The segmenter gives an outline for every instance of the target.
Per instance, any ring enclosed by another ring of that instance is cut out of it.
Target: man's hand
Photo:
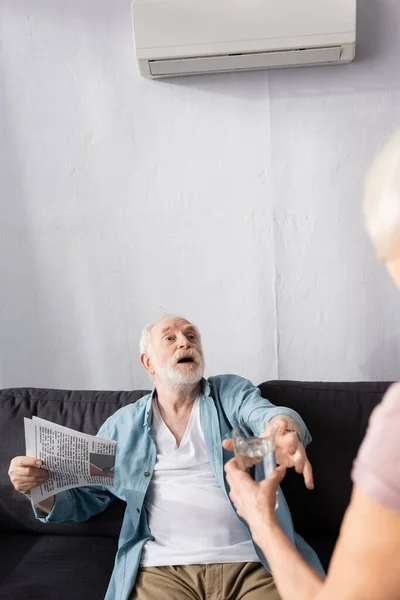
[[[43,463],[42,460],[32,457],[23,456],[12,459],[9,469],[8,474],[13,485],[16,490],[29,498],[32,489],[43,484],[48,480],[49,476],[48,472],[44,469],[40,468]]]
[[[286,472],[286,467],[280,466],[273,471],[268,478],[259,483],[255,482],[248,473],[240,469],[236,458],[232,458],[225,466],[227,481],[230,487],[230,497],[236,508],[239,515],[246,520],[251,529],[256,542],[263,527],[276,521],[275,510],[277,489],[284,477]]]
[[[306,487],[311,490],[314,489],[313,474],[312,467],[307,457],[304,447],[297,434],[287,430],[290,429],[295,429],[297,432],[298,426],[293,427],[291,421],[293,420],[286,417],[277,416],[268,423],[275,429],[275,453],[276,463],[287,468],[295,468],[296,472],[303,475]]]

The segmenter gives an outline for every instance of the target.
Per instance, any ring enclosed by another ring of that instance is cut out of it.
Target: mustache
[[[171,365],[173,366],[177,364],[178,362],[184,358],[192,358],[195,363],[200,364],[201,364],[202,360],[202,356],[197,350],[193,348],[188,348],[190,349],[182,350],[177,350],[171,359]]]

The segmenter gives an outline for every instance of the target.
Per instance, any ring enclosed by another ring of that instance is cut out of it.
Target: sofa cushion
[[[103,600],[110,579],[117,547],[117,541],[109,537],[34,535],[23,533],[3,534],[1,536],[0,587],[0,597],[9,600],[41,600],[54,597],[58,600]]]
[[[5,531],[33,532],[38,531],[48,534],[54,533],[68,535],[107,535],[118,537],[125,506],[122,502],[116,501],[102,514],[83,524],[70,523],[61,525],[49,524],[44,525],[35,519],[26,499],[14,489],[7,474],[10,462],[13,457],[25,454],[24,427],[24,417],[37,416],[86,433],[95,434],[104,421],[118,409],[135,401],[147,393],[146,391],[119,392],[71,391],[19,388],[0,390],[0,530]]]

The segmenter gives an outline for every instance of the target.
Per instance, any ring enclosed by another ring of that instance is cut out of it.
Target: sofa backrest
[[[118,537],[125,506],[122,502],[114,502],[106,512],[85,523],[70,523],[59,525],[41,523],[35,519],[26,499],[13,489],[7,473],[11,459],[16,456],[25,455],[24,417],[37,416],[85,433],[95,434],[106,419],[118,409],[137,400],[148,392],[144,391],[121,392],[71,391],[24,388],[0,390],[0,531],[37,532],[41,531],[47,534],[82,535],[102,535]]]
[[[283,486],[292,514],[296,530],[307,539],[318,537],[329,537],[329,555],[338,534],[343,515],[350,499],[351,487],[350,475],[352,464],[365,433],[370,413],[380,401],[389,384],[385,383],[308,383],[281,381],[273,381],[260,384],[261,394],[275,404],[288,406],[298,411],[306,422],[314,439],[307,452],[313,465],[315,477],[315,491],[310,492],[305,489],[302,478],[293,472],[289,472]],[[0,391],[0,531],[42,532],[58,534],[118,536],[122,517],[125,508],[123,503],[115,502],[102,514],[83,524],[43,525],[34,518],[25,498],[14,490],[7,475],[10,460],[15,456],[25,454],[23,418],[35,415],[86,433],[94,434],[105,420],[118,409],[141,398],[148,391],[115,392],[71,391],[20,388]]]

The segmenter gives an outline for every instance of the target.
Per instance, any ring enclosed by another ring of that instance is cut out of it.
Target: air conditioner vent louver
[[[174,75],[219,72],[238,70],[252,70],[288,66],[302,66],[308,64],[323,64],[339,62],[342,48],[338,47],[316,48],[273,52],[253,53],[246,53],[173,59],[166,59],[149,61],[151,76],[170,76]]]

